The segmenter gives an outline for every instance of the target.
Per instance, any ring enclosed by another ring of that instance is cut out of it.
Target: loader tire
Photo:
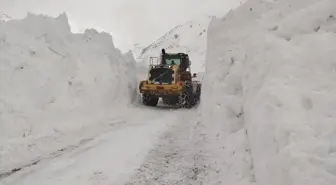
[[[172,96],[170,97],[163,97],[162,100],[164,104],[169,105],[176,105],[178,101],[178,97],[176,96]]]
[[[169,99],[165,97],[163,97],[162,100],[163,104],[164,104],[168,105],[169,103]]]
[[[200,100],[201,94],[201,84],[197,84],[196,91],[194,97],[194,105],[198,104]]]
[[[159,98],[148,94],[143,94],[142,99],[143,104],[149,106],[156,106],[158,103]]]
[[[178,103],[178,107],[183,108],[192,108],[192,107],[194,103],[194,96],[192,86],[190,82],[188,81],[184,83],[184,89],[183,93],[179,95]]]

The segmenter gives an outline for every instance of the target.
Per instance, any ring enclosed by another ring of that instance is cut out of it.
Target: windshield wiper
[[[170,71],[167,71],[163,73],[151,81],[155,81],[160,78],[165,74],[169,72]]]

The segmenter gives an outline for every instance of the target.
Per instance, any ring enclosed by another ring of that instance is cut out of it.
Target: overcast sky
[[[206,15],[217,15],[225,12],[231,8],[233,4],[240,0],[0,0],[0,10],[14,18],[22,18],[26,16],[27,12],[49,14],[47,15],[56,16],[63,12],[67,13],[73,32],[81,32],[87,28],[95,28],[99,30],[103,30],[111,33],[114,39],[115,45],[124,51],[132,48],[135,43],[139,43],[145,45],[150,43],[177,25],[192,19],[197,16]]]

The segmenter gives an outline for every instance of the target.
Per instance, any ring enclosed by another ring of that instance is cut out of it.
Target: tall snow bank
[[[293,185],[333,185],[336,181],[336,84],[336,1],[332,0],[250,0],[222,19],[213,19],[209,26],[206,70],[202,95],[202,104],[203,122],[208,125],[215,147],[219,148],[215,166],[221,170],[216,178],[228,184]]]
[[[91,119],[95,114],[113,113],[115,107],[122,108],[132,101],[136,91],[135,62],[130,53],[123,55],[115,47],[109,34],[105,33],[99,33],[93,29],[87,30],[82,34],[71,34],[67,16],[63,14],[55,18],[39,15],[28,14],[24,20],[13,20],[0,23],[0,141],[6,141],[10,138],[21,138],[34,135],[42,135],[56,130],[61,131],[66,128],[73,128],[83,125],[86,119]],[[70,122],[70,117],[74,119]]]

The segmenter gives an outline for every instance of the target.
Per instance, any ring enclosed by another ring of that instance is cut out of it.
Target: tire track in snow
[[[16,167],[6,170],[0,170],[0,180],[1,180],[14,174],[18,172],[34,166],[39,164],[41,162],[46,160],[50,160],[56,158],[73,151],[76,149],[81,147],[93,140],[99,135],[108,132],[112,130],[119,129],[123,127],[124,120],[121,120],[110,123],[109,124],[110,128],[101,133],[98,134],[92,137],[81,139],[78,143],[64,147],[48,154],[43,157],[38,157],[26,163]],[[133,126],[131,125],[126,125],[129,126]]]
[[[14,174],[15,173],[25,169],[36,165],[45,160],[49,160],[63,155],[76,149],[84,145],[90,141],[94,139],[95,138],[89,138],[85,139],[82,139],[79,143],[75,145],[71,145],[67,147],[63,148],[60,149],[54,152],[53,152],[46,157],[40,157],[33,160],[28,163],[18,167],[8,170],[0,172],[0,180]]]
[[[214,185],[235,183],[243,185],[251,184],[255,184],[255,177],[250,147],[247,137],[243,137],[245,133],[241,130],[240,132],[228,137],[223,136],[219,137],[219,133],[223,131],[217,124],[210,123],[206,124],[199,122],[198,118],[194,118],[198,112],[194,110],[187,110],[184,115],[182,111],[181,121],[175,124],[161,137],[161,141],[159,145],[149,153],[143,164],[138,169],[130,180],[123,185],[165,185],[172,184],[176,185],[197,184],[209,184]],[[238,147],[231,143],[238,142]]]
[[[146,120],[140,121],[144,118],[152,117],[151,118],[160,120],[165,119],[161,116],[167,115],[167,108],[163,108],[161,111],[153,113],[150,108],[147,107],[139,111],[141,109],[137,108],[133,109],[135,114],[134,116],[130,117],[125,117],[125,119],[120,118],[111,122],[109,120],[105,123],[97,123],[100,124],[104,124],[104,131],[96,132],[89,134],[89,137],[82,139],[79,142],[72,145],[68,145],[59,149],[55,151],[34,159],[7,169],[5,170],[0,170],[0,185],[4,180],[4,182],[11,179],[17,179],[17,177],[23,176],[31,171],[35,168],[40,168],[36,165],[41,165],[44,161],[47,162],[53,159],[55,159],[68,154],[73,153],[72,155],[76,155],[82,153],[83,153],[87,150],[91,149],[93,147],[86,147],[86,145],[90,143],[95,141],[98,137],[104,134],[118,130],[133,127],[135,127],[148,124]]]
[[[119,181],[126,182],[122,179],[127,179],[142,162],[149,152],[158,142],[160,136],[167,130],[167,126],[171,123],[175,123],[180,114],[178,113],[171,114],[167,112],[162,113],[142,110],[137,113],[133,112],[133,116],[127,119],[128,123],[121,128],[98,136],[84,146],[80,147],[57,158],[42,162],[38,165],[34,166],[2,180],[0,180],[0,184],[16,185],[31,184],[41,185],[50,184],[80,184],[84,185],[101,184],[110,185],[114,183],[120,185]]]
[[[130,181],[124,185],[131,185],[174,184],[178,185],[193,184],[202,184],[205,179],[208,166],[206,165],[205,160],[207,154],[202,146],[205,142],[206,138],[201,132],[202,131],[201,124],[195,119],[193,119],[197,112],[193,110],[187,110],[185,115],[182,115],[182,120],[174,125],[168,132],[164,134],[159,145],[149,153],[145,161],[137,171],[137,172]]]

